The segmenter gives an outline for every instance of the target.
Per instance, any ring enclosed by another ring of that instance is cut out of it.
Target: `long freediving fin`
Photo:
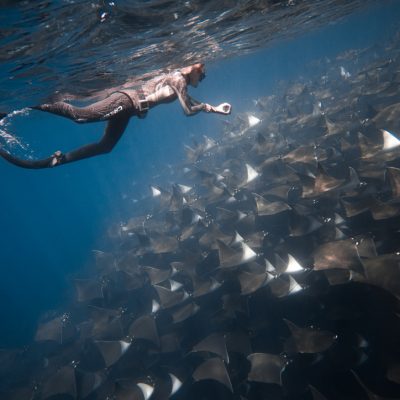
[[[23,168],[32,169],[38,169],[52,167],[52,165],[53,157],[49,157],[44,159],[38,160],[27,160],[18,158],[5,151],[1,149],[0,150],[0,156],[4,158],[7,161],[15,165]]]

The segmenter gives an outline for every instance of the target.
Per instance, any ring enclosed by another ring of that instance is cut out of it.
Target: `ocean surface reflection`
[[[36,1],[0,2],[0,106],[7,111],[36,103],[56,94],[63,98],[92,95],[98,91],[118,86],[135,77],[141,79],[161,69],[176,67],[201,60],[206,62],[244,54],[282,39],[305,33],[319,26],[330,24],[360,8],[377,2],[373,0],[357,0],[339,1],[335,0],[235,1],[228,0],[212,1],[195,0],[185,1],[154,0],[150,1],[89,1]]]

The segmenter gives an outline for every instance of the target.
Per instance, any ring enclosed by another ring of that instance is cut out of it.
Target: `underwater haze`
[[[400,398],[400,122],[400,5],[398,1],[155,1],[0,1],[0,112],[8,113],[0,122],[0,148],[24,159],[40,159],[99,140],[106,123],[77,124],[61,117],[28,108],[37,104],[63,99],[78,104],[97,100],[124,86],[130,78],[142,83],[155,74],[199,62],[206,62],[206,79],[188,91],[195,99],[215,105],[225,102],[232,104],[231,116],[201,113],[187,119],[178,101],[151,109],[145,119],[131,118],[127,130],[111,153],[54,168],[31,170],[16,167],[0,157],[1,184],[0,399],[299,399],[337,399]]]

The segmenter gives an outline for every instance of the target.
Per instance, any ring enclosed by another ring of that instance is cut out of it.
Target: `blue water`
[[[0,346],[20,346],[29,342],[35,332],[37,321],[42,313],[62,306],[72,295],[71,278],[93,262],[92,249],[107,249],[107,230],[110,226],[126,219],[135,212],[135,201],[149,194],[148,186],[159,172],[179,163],[184,159],[183,143],[191,145],[193,138],[201,139],[203,134],[217,138],[226,117],[205,114],[186,118],[178,103],[156,107],[145,120],[132,119],[126,133],[111,154],[48,170],[28,170],[20,169],[0,160],[1,192],[0,202],[1,218],[0,242],[1,246],[0,313]],[[207,65],[207,77],[198,88],[190,91],[193,97],[214,104],[227,101],[233,105],[232,121],[238,111],[254,110],[253,99],[270,94],[280,81],[291,81],[300,76],[314,75],[309,62],[322,57],[333,57],[342,50],[377,45],[391,38],[399,30],[400,4],[396,1],[385,1],[378,5],[356,13],[338,22],[289,40],[275,42],[253,54],[213,62]],[[98,139],[105,126],[101,123],[78,125],[59,117],[33,111],[28,115],[14,118],[8,130],[29,146],[28,154],[38,158],[47,156],[59,149],[65,151]],[[17,154],[23,155],[24,151],[16,149]]]

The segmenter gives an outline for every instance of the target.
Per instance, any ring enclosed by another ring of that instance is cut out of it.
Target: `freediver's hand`
[[[213,107],[213,112],[222,114],[227,115],[229,115],[231,112],[231,105],[228,103],[223,103],[215,107]]]
[[[214,107],[206,103],[204,103],[204,111],[208,113],[211,112],[215,111],[214,110]]]

